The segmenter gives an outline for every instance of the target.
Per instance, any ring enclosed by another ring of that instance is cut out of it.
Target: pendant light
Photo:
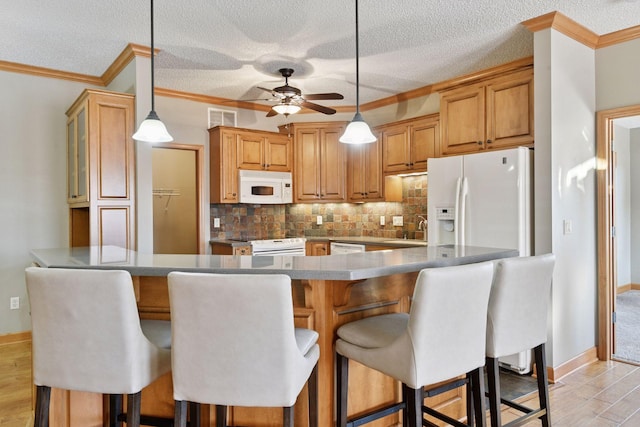
[[[343,135],[339,139],[340,142],[350,144],[358,144],[371,143],[376,141],[376,137],[372,133],[369,127],[361,115],[359,109],[359,64],[358,15],[358,0],[355,0],[355,10],[356,20],[355,19],[356,36],[356,112],[354,117],[347,127]]]
[[[133,139],[143,142],[155,143],[168,142],[173,141],[173,138],[168,132],[165,126],[159,118],[154,109],[154,58],[155,54],[154,45],[154,33],[153,0],[150,0],[151,8],[151,110],[145,120],[140,125],[137,131],[133,136]]]

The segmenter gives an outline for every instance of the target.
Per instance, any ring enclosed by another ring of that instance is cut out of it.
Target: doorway
[[[634,122],[634,118],[640,119],[640,104],[636,105],[597,112],[597,155],[598,161],[597,174],[598,248],[598,322],[599,326],[598,349],[598,357],[602,360],[619,359],[640,364],[640,354],[636,355],[637,360],[630,359],[624,349],[625,358],[618,356],[623,354],[623,349],[616,344],[619,337],[621,345],[630,330],[638,330],[640,325],[628,325],[634,320],[627,315],[618,317],[617,301],[620,295],[630,296],[626,291],[635,290],[634,277],[640,277],[632,271],[635,248],[632,248],[633,232],[639,225],[632,226],[633,210],[633,193],[640,192],[638,188],[633,189],[631,161],[634,151],[640,151],[640,142],[633,148],[631,135],[640,135],[640,131],[630,130],[640,126],[640,120]],[[614,144],[616,131],[626,137],[618,137]],[[625,301],[624,310],[629,301]],[[638,203],[637,196],[634,203]]]
[[[152,151],[153,220],[153,228],[154,254],[193,254],[204,253],[205,236],[202,221],[202,203],[204,199],[202,194],[203,146],[195,145],[173,144],[154,144]]]

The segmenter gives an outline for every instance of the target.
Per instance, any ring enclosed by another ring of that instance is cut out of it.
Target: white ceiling
[[[272,88],[283,83],[277,71],[281,67],[292,67],[295,72],[289,83],[306,93],[339,92],[345,96],[344,101],[318,101],[326,106],[355,105],[355,4],[353,0],[155,0],[155,47],[162,50],[156,61],[156,87],[240,100],[269,97],[258,86]],[[533,35],[520,23],[555,10],[600,35],[640,25],[640,2],[633,0],[360,0],[360,103],[366,103],[534,54]],[[150,45],[150,2],[143,0],[16,0],[3,2],[0,17],[0,60],[96,76],[101,76],[129,43]]]

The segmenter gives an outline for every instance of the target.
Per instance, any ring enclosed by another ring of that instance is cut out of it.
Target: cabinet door
[[[321,169],[320,174],[321,180],[320,191],[322,200],[331,201],[346,201],[346,145],[338,141],[343,131],[343,127],[320,129],[321,157]]]
[[[445,93],[441,96],[440,109],[440,115],[442,126],[441,155],[449,155],[474,152],[483,149],[485,137],[485,90],[483,85],[474,85]]]
[[[382,150],[382,145],[380,139],[371,144],[352,145],[347,146],[348,155],[347,172],[347,193],[349,201],[353,201],[357,202],[383,200]]]
[[[273,171],[277,171],[292,172],[292,146],[290,138],[285,135],[271,135],[266,138],[264,151],[265,163],[265,169]]]
[[[295,180],[294,184],[295,190],[295,201],[311,201],[320,199],[320,165],[321,161],[320,152],[320,131],[316,129],[297,129],[295,135],[295,149],[296,153],[295,170]]]
[[[221,168],[218,185],[220,189],[220,203],[238,203],[238,168],[236,167],[237,153],[237,137],[236,133],[227,131],[222,131],[221,138],[221,152],[220,156],[221,160]]]
[[[429,120],[421,120],[411,124],[410,135],[411,167],[412,172],[427,171],[427,159],[437,157],[436,149],[439,145],[439,121],[436,119]]]
[[[88,187],[88,182],[89,176],[88,171],[88,167],[87,114],[87,102],[84,102],[78,111],[69,118],[67,124],[68,184],[68,203],[72,204],[85,203],[89,201]]]
[[[402,124],[384,129],[382,136],[382,146],[384,163],[383,166],[383,172],[386,174],[403,172],[409,169],[410,158],[409,133],[409,129],[406,124]]]
[[[509,76],[491,81],[486,87],[487,107],[487,135],[486,148],[504,148],[530,144],[534,143],[533,86],[533,74],[531,70],[519,72]]]
[[[305,251],[307,256],[321,256],[328,255],[329,249],[328,251],[329,246],[329,242],[307,242]]]
[[[264,147],[266,139],[263,135],[251,133],[237,132],[237,169],[261,170],[265,169]]]

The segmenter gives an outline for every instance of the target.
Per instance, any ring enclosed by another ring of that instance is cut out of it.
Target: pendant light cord
[[[355,11],[356,19],[355,23],[356,33],[356,114],[360,113],[359,112],[359,40],[358,9],[358,0],[355,0]]]
[[[155,54],[154,45],[154,15],[153,0],[150,0],[151,8],[151,21],[150,19],[151,25],[151,111],[155,111],[154,104],[154,58]]]

